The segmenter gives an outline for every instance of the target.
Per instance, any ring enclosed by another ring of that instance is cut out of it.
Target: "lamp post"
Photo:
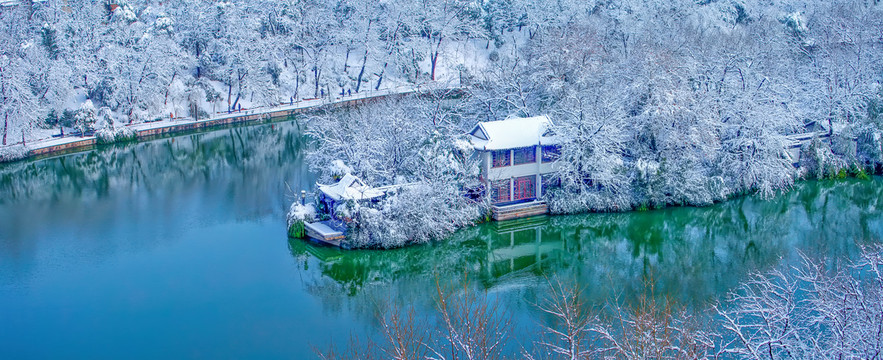
[[[305,205],[306,190],[301,190],[301,204],[304,205]]]

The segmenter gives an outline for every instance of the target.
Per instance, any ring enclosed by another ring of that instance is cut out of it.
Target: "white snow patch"
[[[353,172],[353,169],[346,165],[345,165],[343,161],[339,159],[336,159],[331,162],[330,172],[334,175],[340,176],[342,177]]]
[[[337,201],[344,200],[366,200],[376,198],[385,194],[383,190],[374,188],[365,184],[357,177],[351,174],[346,174],[337,184],[329,185],[317,184],[320,191],[329,197]]]
[[[519,148],[544,144],[551,144],[556,143],[554,136],[543,136],[549,128],[553,125],[548,116],[543,115],[529,118],[510,118],[500,121],[481,122],[475,126],[480,128],[488,138],[487,141],[474,136],[470,136],[470,140],[476,149],[491,150],[497,150]]]
[[[316,213],[315,207],[311,204],[305,204],[303,205],[295,201],[291,206],[287,218],[289,227],[296,221],[311,221],[315,219]]]

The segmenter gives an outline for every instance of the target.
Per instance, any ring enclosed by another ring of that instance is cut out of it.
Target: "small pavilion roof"
[[[510,118],[499,121],[479,122],[469,133],[470,142],[476,150],[498,150],[520,148],[539,145],[557,144],[557,137],[552,131],[553,124],[549,117],[545,115],[535,117],[521,118]]]
[[[386,193],[383,189],[374,188],[367,185],[360,179],[354,175],[348,173],[335,184],[331,185],[317,184],[319,190],[327,196],[336,201],[347,200],[367,200],[379,197]]]

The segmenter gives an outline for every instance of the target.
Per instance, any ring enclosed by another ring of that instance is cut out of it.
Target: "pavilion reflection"
[[[825,257],[848,259],[857,255],[858,245],[879,242],[883,231],[881,178],[868,183],[853,181],[802,183],[791,192],[772,199],[745,197],[703,208],[679,207],[643,212],[543,216],[509,221],[488,223],[460,230],[447,239],[436,243],[388,250],[344,250],[319,246],[294,239],[289,242],[291,253],[318,275],[312,280],[317,294],[324,298],[342,295],[354,296],[369,293],[409,293],[409,298],[432,298],[437,278],[449,283],[468,282],[487,291],[517,288],[540,292],[549,277],[562,276],[574,279],[586,287],[585,294],[591,302],[604,302],[611,296],[618,296],[627,301],[638,298],[647,291],[647,281],[651,283],[656,296],[667,297],[679,303],[700,305],[720,299],[753,272],[761,272],[800,260],[801,253],[814,258]]]
[[[537,217],[499,222],[464,230],[455,238],[436,244],[412,246],[398,249],[380,250],[346,250],[297,239],[289,239],[289,247],[292,255],[307,262],[313,261],[328,278],[345,287],[350,295],[358,293],[361,287],[371,284],[387,283],[409,276],[429,278],[440,275],[450,275],[452,279],[464,273],[472,279],[476,279],[487,288],[518,278],[533,278],[564,260],[567,256],[565,244],[560,232],[552,227],[548,216]]]

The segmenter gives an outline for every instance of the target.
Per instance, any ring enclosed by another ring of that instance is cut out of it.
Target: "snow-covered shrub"
[[[25,145],[21,144],[6,146],[0,146],[0,162],[4,162],[13,161],[25,158],[28,154],[29,150]]]
[[[695,164],[685,164],[681,166],[666,165],[662,174],[662,187],[650,198],[652,203],[657,206],[686,205],[706,206],[725,199],[730,196],[731,190],[727,187],[723,177],[719,175],[712,175],[704,168]]]
[[[125,1],[121,1],[117,0],[114,4],[110,5],[106,5],[108,10],[113,17],[130,23],[137,21],[137,15],[130,5]]]
[[[345,202],[341,202],[335,205],[333,212],[339,219],[346,221],[351,221],[355,215],[361,210],[360,204],[354,201],[347,201]]]
[[[362,206],[355,216],[350,242],[355,247],[377,247],[388,248],[417,243],[423,243],[443,238],[459,228],[470,225],[483,214],[480,206],[464,197],[455,184],[446,183],[421,183],[404,187],[386,197],[375,206],[370,207]]]
[[[50,109],[46,116],[41,124],[37,124],[42,128],[46,128],[44,129],[52,128],[59,125],[59,118],[58,114],[55,109]]]
[[[170,35],[174,34],[174,20],[166,15],[164,14],[157,17],[154,23],[154,31],[159,34],[165,34]]]
[[[106,107],[102,107],[98,112],[97,119],[94,125],[97,142],[106,144],[130,140],[134,140],[136,136],[133,130],[124,126],[116,126],[114,123],[114,119],[110,109]]]
[[[806,25],[806,20],[801,12],[794,12],[783,15],[779,20],[791,31],[791,33],[795,36],[801,37],[806,35],[809,30]]]
[[[830,136],[831,152],[844,161],[851,164],[857,162],[857,146],[854,135],[855,133],[854,129],[848,128],[846,131],[836,132]]]
[[[106,144],[119,142],[133,140],[137,137],[134,131],[127,127],[120,126],[118,127],[106,127],[96,130],[95,133],[98,143]]]
[[[74,116],[74,124],[77,130],[84,134],[91,131],[94,131],[95,124],[98,119],[96,110],[91,100],[86,100],[78,110]]]
[[[347,174],[351,174],[353,171],[353,169],[346,165],[343,161],[339,159],[334,159],[336,160],[331,161],[328,171],[333,179],[337,180],[341,178]]]
[[[548,203],[550,212],[554,214],[564,214],[577,213],[591,211],[620,211],[631,210],[633,201],[629,197],[624,194],[619,194],[606,191],[588,191],[577,193],[565,188],[551,189],[546,195],[546,199]]]
[[[847,166],[846,162],[832,152],[828,141],[824,141],[816,137],[809,143],[801,147],[800,163],[800,167],[806,177],[819,179],[835,177],[839,171]]]
[[[311,204],[305,204],[303,205],[296,201],[291,206],[287,215],[288,235],[294,237],[301,238],[305,236],[305,230],[304,226],[306,221],[313,221],[316,215],[315,207]]]
[[[856,130],[856,155],[859,162],[867,166],[873,167],[883,164],[883,131],[871,126],[866,126]]]
[[[790,188],[793,184],[797,174],[791,163],[782,155],[787,141],[783,135],[778,135],[767,129],[756,129],[757,134],[738,136],[723,141],[723,148],[719,156],[719,170],[734,190],[739,193],[757,192],[762,196],[768,197]]]

